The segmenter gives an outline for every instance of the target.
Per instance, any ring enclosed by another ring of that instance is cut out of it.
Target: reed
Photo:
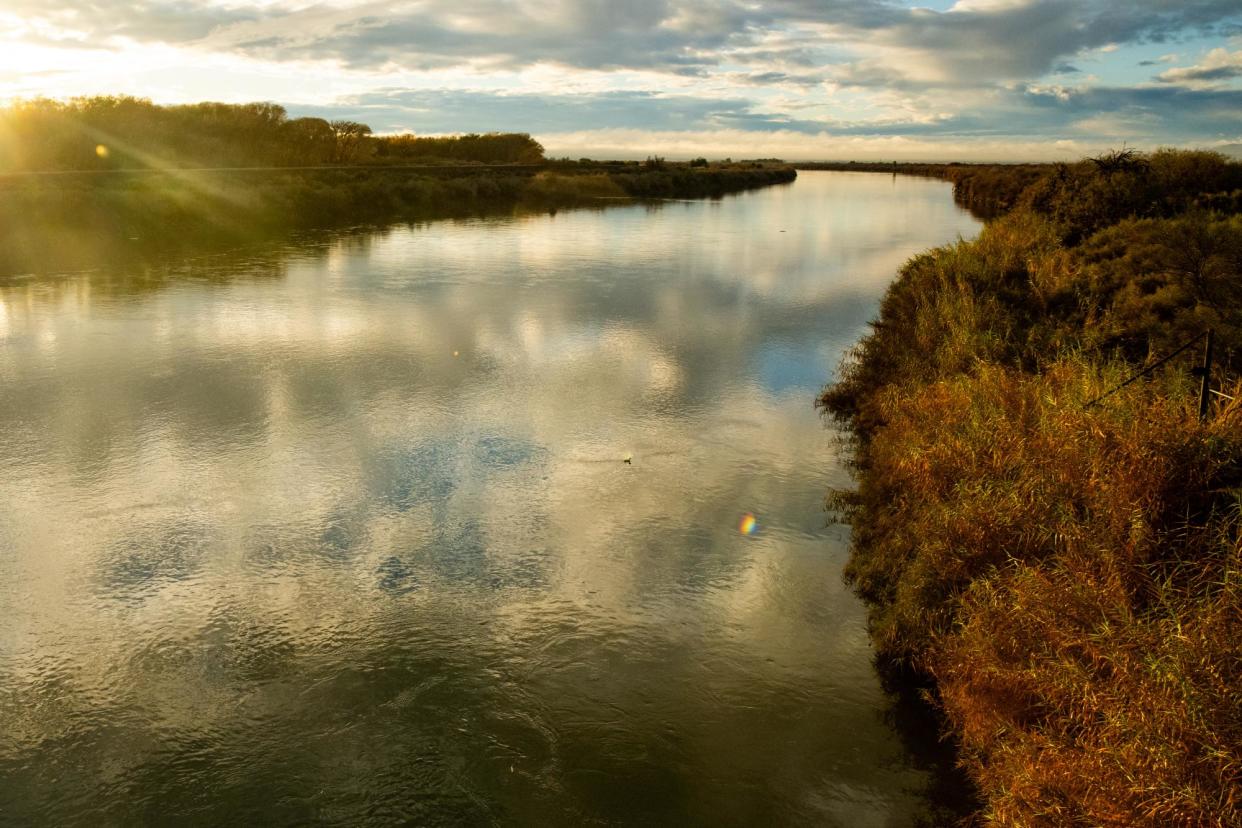
[[[1060,182],[1061,194],[1094,190],[1101,213],[1088,215],[1027,190],[1019,207],[986,227],[979,238],[932,251],[910,260],[885,298],[878,319],[820,401],[849,430],[858,487],[832,497],[854,526],[854,547],[846,576],[870,603],[873,637],[882,660],[934,682],[935,696],[984,804],[978,820],[1000,825],[1222,826],[1242,824],[1242,418],[1239,402],[1218,405],[1204,424],[1198,416],[1190,358],[1174,361],[1096,405],[1087,405],[1190,332],[1216,327],[1226,356],[1215,382],[1236,398],[1239,345],[1242,221],[1201,204],[1210,180],[1186,181],[1199,169],[1224,169],[1219,182],[1230,187],[1238,167],[1196,154],[1122,158],[1117,171],[1089,162],[1065,173],[1088,180]],[[1125,186],[1100,184],[1101,175],[1136,178]],[[1156,196],[1132,210],[1134,189]],[[1176,181],[1168,169],[1192,170]]]

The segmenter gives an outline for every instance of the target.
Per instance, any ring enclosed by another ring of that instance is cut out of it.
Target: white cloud
[[[1145,80],[1132,55],[1136,44],[1194,42],[1208,48],[1242,24],[1236,0],[961,0],[947,12],[907,8],[889,0],[645,0],[295,0],[93,0],[5,0],[0,17],[0,95],[128,93],[162,101],[269,99],[300,109],[356,108],[354,114],[381,130],[454,131],[515,128],[543,135],[626,127],[661,133],[732,130],[802,134],[938,136],[967,143],[1077,138],[1074,125],[1089,117],[1065,90],[1095,88],[1099,82],[1074,65],[1081,60],[1108,63],[1112,98],[1096,94],[1090,101],[1104,116],[1121,106],[1143,107],[1159,119],[1171,114],[1165,97],[1140,103],[1117,91]],[[1220,88],[1237,69],[1237,53],[1216,48],[1199,66],[1168,70],[1160,88]],[[1236,99],[1218,99],[1212,121],[1201,107],[1193,127],[1203,140],[1216,139],[1239,114]],[[1163,140],[1176,143],[1190,129],[1177,118],[1165,123]],[[389,91],[441,94],[439,101],[406,102]]]
[[[656,132],[637,129],[606,129],[539,135],[553,156],[642,158],[657,152],[672,158],[691,158],[708,152],[715,158],[743,158],[776,157],[792,160],[889,160],[910,161],[992,160],[1001,161],[1030,160],[1073,160],[1108,149],[1108,144],[1077,140],[1063,140],[1052,143],[1042,140],[936,138],[893,135],[836,135],[826,132],[809,135],[801,132],[725,130],[673,132]]]
[[[1225,83],[1242,77],[1242,50],[1230,51],[1224,48],[1216,48],[1209,52],[1200,63],[1187,67],[1172,68],[1161,73],[1157,78],[1163,82],[1199,86],[1207,86]]]

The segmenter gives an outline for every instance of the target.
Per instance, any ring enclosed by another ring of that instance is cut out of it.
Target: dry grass
[[[579,175],[564,175],[549,171],[544,171],[533,177],[525,194],[527,198],[534,199],[554,200],[563,203],[571,203],[576,200],[611,199],[627,197],[625,191],[618,186],[609,175],[603,173]]]
[[[1067,248],[1065,226],[1023,209],[989,225],[978,240],[937,250],[911,260],[883,303],[880,319],[820,401],[853,430],[858,489],[835,497],[854,525],[855,547],[846,574],[872,606],[872,632],[882,658],[933,678],[949,729],[962,746],[962,763],[981,789],[985,822],[1009,826],[1240,826],[1242,818],[1242,403],[1218,407],[1200,424],[1189,356],[1094,406],[1084,405],[1128,377],[1139,362],[1208,320],[1218,328],[1227,362],[1242,349],[1234,294],[1242,283],[1242,227],[1236,219],[1199,212],[1120,222]],[[1154,158],[1157,171],[1216,162],[1210,157]]]
[[[997,825],[1237,825],[1242,794],[1242,593],[1237,486],[1242,480],[1242,417],[1235,406],[1201,427],[1182,387],[1138,387],[1090,410],[1082,405],[1120,375],[1068,359],[1035,376],[993,365],[931,385],[888,387],[877,402],[884,425],[866,448],[867,469],[857,501],[860,538],[847,574],[874,603],[873,630],[880,652],[935,676],[946,713]]]

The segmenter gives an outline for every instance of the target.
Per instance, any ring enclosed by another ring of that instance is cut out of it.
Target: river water
[[[824,492],[849,480],[812,400],[867,322],[899,265],[915,252],[978,232],[942,182],[882,175],[805,172],[795,183],[710,202],[670,202],[323,234],[165,263],[103,263],[94,272],[6,274],[0,289],[0,824],[532,824],[902,826],[934,813],[938,775],[873,670],[863,607],[841,582],[848,530],[826,524]]]

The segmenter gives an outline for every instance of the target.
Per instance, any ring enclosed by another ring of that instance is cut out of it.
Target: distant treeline
[[[384,136],[374,139],[376,159],[383,161],[417,161],[440,160],[452,162],[499,163],[537,163],[544,160],[544,148],[526,133],[491,133],[443,137],[418,137],[411,135]]]
[[[852,434],[858,489],[834,497],[855,528],[848,578],[872,606],[872,634],[884,660],[931,681],[982,800],[981,822],[1003,825],[1234,826],[1242,824],[1242,330],[1242,166],[1214,153],[1163,151],[1148,155],[1122,151],[1074,164],[971,168],[959,181],[1010,204],[1008,212],[987,224],[979,238],[922,253],[907,263],[882,302],[879,317],[820,401]],[[1207,418],[1200,423],[1199,365],[1209,329],[1217,336],[1210,387],[1229,398],[1210,395]]]
[[[79,170],[349,165],[395,163],[537,163],[543,160],[543,147],[527,134],[472,134],[454,137],[376,136],[368,125],[348,120],[327,120],[315,117],[289,118],[285,108],[272,103],[231,104],[213,103],[161,106],[148,100],[123,96],[100,96],[61,101],[42,99],[19,101],[0,110],[0,173]]]
[[[625,195],[636,198],[713,198],[744,190],[792,182],[798,175],[793,167],[777,162],[756,161],[711,165],[666,164],[654,169],[629,166],[608,174]]]

